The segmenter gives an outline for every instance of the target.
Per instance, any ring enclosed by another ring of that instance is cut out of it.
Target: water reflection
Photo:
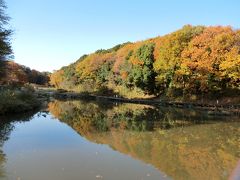
[[[49,111],[62,122],[66,123],[82,136],[93,142],[108,145],[113,149],[149,164],[151,164],[174,179],[227,179],[235,167],[240,156],[240,135],[240,124],[238,117],[209,117],[205,113],[187,110],[163,108],[156,108],[149,106],[130,104],[121,104],[117,106],[109,103],[99,103],[76,101],[68,101],[66,102],[56,101],[49,104]]]
[[[0,141],[0,178],[3,178],[5,176],[4,167],[4,163],[6,162],[6,158],[5,155],[2,150],[1,151],[4,141],[6,141],[7,140],[9,132],[12,128],[11,125],[9,128],[9,125],[6,125],[6,126],[3,124],[1,124],[0,127],[0,138],[1,136]]]
[[[60,122],[50,114],[39,112],[28,122],[22,123],[16,122],[11,124],[15,127],[11,132],[8,140],[4,142],[3,150],[6,155],[6,162],[4,162],[4,172],[6,176],[2,179],[13,179],[40,180],[44,179],[59,180],[63,180],[67,179],[71,180],[80,179],[88,180],[97,179],[116,180],[129,179],[134,180],[145,179],[150,180],[167,179],[164,173],[160,172],[152,166],[139,161],[113,150],[107,146],[93,143],[80,136],[70,127],[67,124]]]
[[[0,116],[0,178],[4,178],[6,175],[4,166],[7,160],[6,156],[3,151],[2,149],[4,144],[9,138],[10,134],[14,129],[14,122],[20,122],[29,121],[33,116],[36,112],[28,112],[30,113],[25,113],[21,114],[13,115],[7,117],[5,116]]]

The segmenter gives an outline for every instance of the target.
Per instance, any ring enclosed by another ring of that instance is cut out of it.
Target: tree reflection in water
[[[114,103],[98,103],[79,101],[56,101],[49,104],[49,111],[61,121],[69,125],[82,136],[93,142],[108,145],[113,149],[145,162],[151,164],[175,179],[227,179],[236,165],[240,155],[239,151],[240,147],[239,137],[240,131],[240,122],[238,117],[209,117],[206,113],[189,110],[166,108],[155,108],[151,106],[138,105],[134,104],[126,104],[114,105]]]
[[[5,142],[9,139],[10,135],[14,128],[14,123],[17,122],[22,122],[31,120],[33,116],[36,112],[30,112],[26,113],[21,113],[16,115],[6,116],[0,116],[0,178],[6,177],[5,176],[5,172],[4,165],[7,159],[6,156],[3,151],[2,148]]]

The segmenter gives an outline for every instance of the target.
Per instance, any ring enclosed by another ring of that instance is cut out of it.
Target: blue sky
[[[121,0],[117,1],[113,0],[69,0],[65,1],[55,0],[6,0],[8,8],[7,12],[11,19],[10,24],[14,32],[12,39],[12,44],[16,62],[41,71],[51,71],[73,62],[78,59],[81,55],[90,53],[102,48],[109,48],[117,44],[129,41],[133,41],[132,42],[170,33],[180,28],[185,24],[200,25],[230,25],[235,28],[240,28],[240,0],[155,0]]]

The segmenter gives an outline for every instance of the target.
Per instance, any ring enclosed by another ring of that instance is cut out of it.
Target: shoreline
[[[149,105],[161,107],[168,107],[186,109],[199,110],[204,111],[208,113],[208,115],[213,115],[226,116],[235,115],[240,116],[240,104],[220,104],[192,102],[186,101],[187,102],[182,102],[167,100],[163,100],[155,98],[149,99],[145,99],[137,98],[133,99],[121,97],[98,95],[87,93],[81,93],[65,91],[50,90],[36,89],[33,93],[36,100],[28,102],[27,107],[23,107],[21,102],[21,108],[18,108],[18,105],[14,107],[8,107],[9,109],[4,113],[0,113],[2,115],[7,115],[13,113],[18,113],[30,111],[39,107],[44,103],[42,102],[50,101],[54,99],[65,100],[78,100],[78,99],[90,101],[104,101],[124,103],[140,104],[145,105]],[[17,105],[14,102],[13,105]]]
[[[210,104],[194,102],[183,102],[171,101],[155,99],[132,99],[120,97],[97,95],[83,93],[69,92],[54,92],[51,96],[57,99],[69,99],[73,100],[73,99],[94,100],[102,100],[116,102],[127,103],[140,104],[147,105],[160,106],[169,107],[180,108],[193,109],[207,111],[209,115],[236,115],[240,116],[240,104]]]

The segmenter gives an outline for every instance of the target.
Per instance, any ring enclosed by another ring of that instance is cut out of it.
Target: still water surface
[[[76,180],[80,179],[85,180],[103,179],[108,180],[140,180],[177,179],[228,179],[237,165],[240,155],[240,119],[236,117],[213,117],[201,112],[168,108],[156,108],[149,106],[129,104],[122,104],[76,101],[55,101],[49,103],[47,111],[43,111],[32,114],[26,114],[22,116],[8,117],[1,117],[0,135],[0,179],[21,180]]]

